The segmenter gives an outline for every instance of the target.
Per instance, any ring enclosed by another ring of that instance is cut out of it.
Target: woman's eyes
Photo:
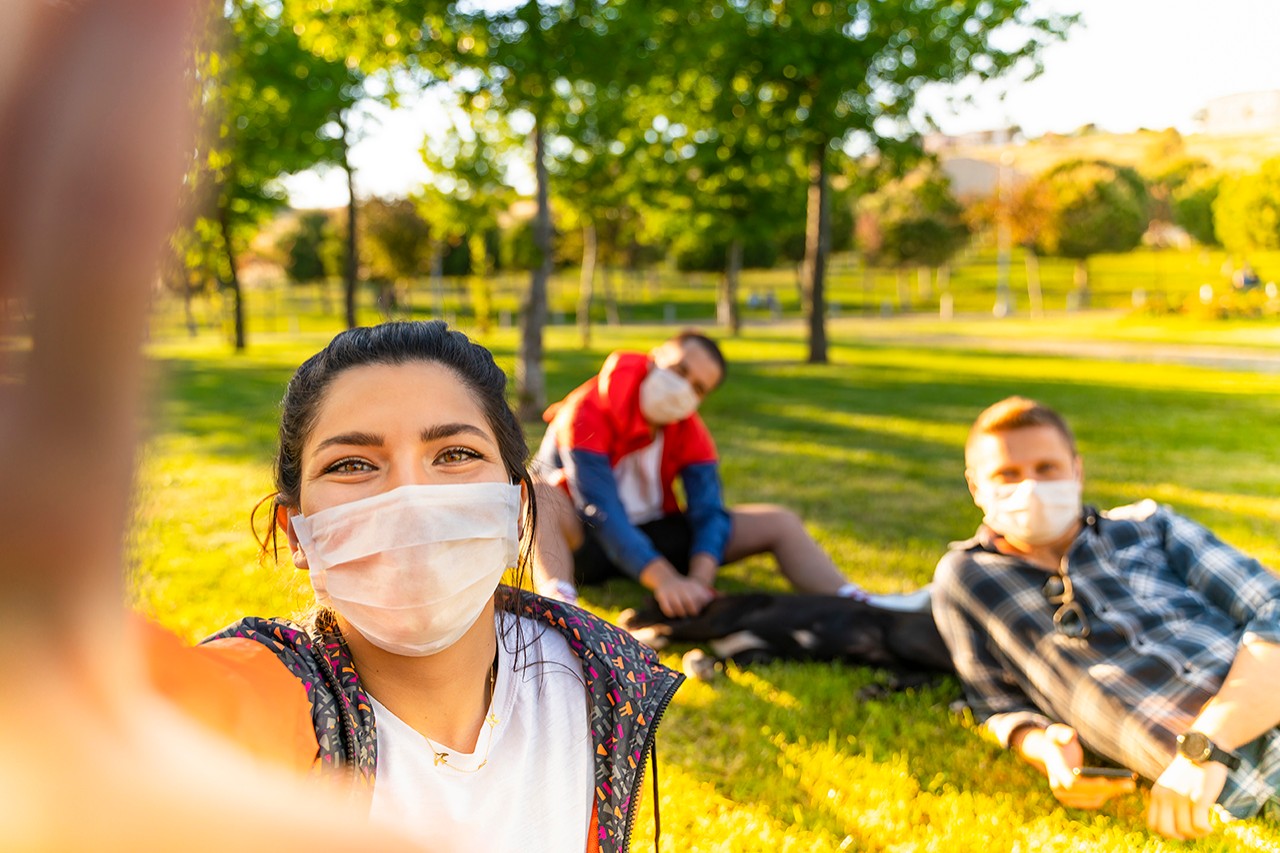
[[[356,457],[348,457],[337,461],[328,466],[324,470],[324,474],[343,474],[362,473],[375,470],[374,466],[366,460]]]
[[[457,446],[448,448],[440,452],[436,457],[435,461],[439,464],[459,464],[484,458],[483,454],[469,448]]]
[[[376,471],[378,467],[366,459],[359,457],[346,457],[330,464],[323,469],[323,475],[346,475],[361,474]],[[437,453],[433,460],[433,464],[440,465],[459,465],[486,458],[484,454],[470,448],[461,446],[447,448]]]

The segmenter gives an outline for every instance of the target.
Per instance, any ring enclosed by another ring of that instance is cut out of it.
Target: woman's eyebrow
[[[313,453],[334,445],[350,445],[366,447],[381,446],[384,442],[384,437],[380,435],[366,432],[348,432],[335,435],[325,439],[315,446]]]
[[[483,430],[473,425],[466,423],[449,423],[447,424],[438,424],[424,429],[421,434],[421,440],[425,443],[433,442],[463,434],[470,435],[480,438],[493,445],[495,441]]]

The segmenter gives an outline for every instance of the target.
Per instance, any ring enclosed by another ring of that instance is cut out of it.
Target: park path
[[[949,331],[930,319],[909,317],[900,319],[872,321],[850,318],[833,319],[829,324],[836,338],[876,345],[1037,355],[1146,364],[1177,364],[1243,372],[1280,373],[1280,325],[1276,326],[1273,344],[1269,330],[1262,337],[1263,343],[1230,344],[1109,339],[1071,332],[1054,334],[1052,321],[1045,322],[1043,334],[1029,332],[1025,325],[1019,329],[1001,328],[1004,322],[975,317],[958,320],[956,331]],[[796,323],[796,333],[804,335],[804,326]]]
[[[957,335],[907,335],[876,337],[877,342],[906,346],[916,345],[942,349],[973,350],[1156,364],[1178,364],[1247,372],[1280,373],[1280,352],[1263,348],[1216,346],[1217,345],[1059,339],[1047,338],[1006,338]]]

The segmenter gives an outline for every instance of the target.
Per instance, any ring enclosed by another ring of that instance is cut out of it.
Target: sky
[[[1083,21],[1064,41],[1044,51],[1044,74],[1029,82],[1011,80],[925,89],[918,101],[944,132],[954,134],[1018,124],[1030,138],[1049,132],[1068,132],[1089,123],[1114,132],[1175,127],[1185,134],[1197,131],[1193,116],[1211,99],[1228,94],[1280,89],[1280,0],[1032,0],[1037,9],[1082,13]],[[358,195],[403,196],[430,177],[418,153],[426,133],[447,133],[450,125],[446,112],[430,97],[397,111],[378,108],[366,127],[365,137],[352,151]],[[332,207],[347,203],[345,176],[333,170],[325,175],[305,174],[286,181],[294,207]],[[947,107],[948,96],[973,96],[973,104]]]

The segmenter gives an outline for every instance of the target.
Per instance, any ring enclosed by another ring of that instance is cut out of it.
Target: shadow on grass
[[[165,393],[154,415],[158,433],[179,435],[198,443],[201,454],[229,460],[261,462],[270,459],[274,452],[279,420],[278,405],[294,366],[263,366],[259,364],[242,364],[228,358],[162,358],[156,362]]]

